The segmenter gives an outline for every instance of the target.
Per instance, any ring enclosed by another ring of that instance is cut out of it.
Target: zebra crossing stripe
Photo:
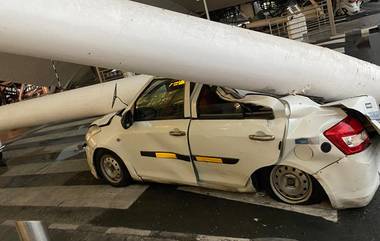
[[[13,143],[12,144],[11,146],[25,144],[37,142],[52,140],[56,140],[58,139],[72,137],[79,136],[83,136],[83,141],[84,139],[84,135],[86,134],[87,130],[87,128],[81,128],[83,129],[72,130],[64,132],[49,134],[44,135],[40,136],[25,138],[20,140]]]
[[[124,235],[130,237],[138,237],[143,238],[140,240],[144,240],[144,238],[153,238],[165,240],[185,240],[208,241],[298,241],[293,239],[279,238],[272,237],[255,239],[241,238],[221,236],[215,236],[199,234],[174,232],[162,231],[151,230],[139,229],[124,227],[112,227],[110,228],[85,224],[85,229],[78,225],[62,224],[52,224],[49,226],[49,230],[70,230],[74,231],[83,229],[91,232],[92,229],[95,232],[99,230],[106,230],[103,232],[107,235]]]
[[[75,160],[71,160],[52,162],[45,162],[25,164],[14,166],[9,166],[7,171],[0,176],[6,177],[9,176],[37,175],[48,174],[60,173],[73,172],[80,172],[89,170],[85,159],[76,159]]]
[[[81,120],[65,123],[53,125],[46,126],[36,131],[36,133],[47,133],[51,131],[55,131],[57,130],[64,129],[76,126],[84,125],[88,125],[92,122],[99,118],[100,117],[94,117],[96,118],[91,117],[93,118],[89,118],[82,120]]]
[[[145,192],[148,187],[147,185],[133,185],[123,188],[115,188],[104,185],[92,185],[87,186],[53,186],[37,187],[1,188],[0,191],[0,206],[54,207],[67,207],[78,208],[87,207],[91,208],[120,209],[127,209]]]

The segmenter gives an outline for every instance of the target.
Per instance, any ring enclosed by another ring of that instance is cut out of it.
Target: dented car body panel
[[[380,132],[380,115],[379,106],[374,97],[370,96],[358,96],[360,97],[355,97],[333,102],[324,105],[322,106],[330,107],[334,106],[336,107],[345,108],[356,111],[362,114],[370,121],[371,125],[375,128],[377,132]]]

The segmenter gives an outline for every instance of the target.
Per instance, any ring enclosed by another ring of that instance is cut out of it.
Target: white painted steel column
[[[179,78],[205,83],[251,90],[258,90],[281,93],[304,90],[307,94],[324,97],[328,99],[338,99],[365,94],[373,95],[380,102],[380,67],[327,49],[278,37],[234,27],[125,0],[13,0],[0,2],[0,51],[77,63],[121,69],[160,76]]]
[[[133,99],[136,95],[152,77],[150,76],[141,75],[132,77],[76,89],[19,102],[0,107],[0,130],[8,130],[18,128],[36,126],[54,122],[61,122],[90,117],[100,116],[109,113],[117,111],[127,107],[117,99],[112,109],[112,102],[115,85],[117,82],[118,96],[125,102],[130,104]]]

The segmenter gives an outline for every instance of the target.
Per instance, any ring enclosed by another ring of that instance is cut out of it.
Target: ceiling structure
[[[202,15],[205,11],[203,3],[203,0],[134,0],[134,1],[150,5],[167,9],[183,13],[197,15]],[[252,1],[246,0],[207,0],[207,4],[210,12],[211,11],[241,4],[246,3]]]
[[[197,15],[196,12],[190,9],[189,9],[178,3],[177,2],[179,1],[173,0],[132,0],[134,1],[153,6],[163,8],[174,11],[182,13],[189,14]],[[190,1],[194,1],[196,0],[192,0]]]
[[[51,60],[44,59],[33,57],[17,55],[0,52],[0,81],[10,81],[18,83],[23,83],[32,84],[40,86],[59,86],[58,79],[63,88],[71,83],[84,80],[93,83],[91,73],[91,67],[83,65],[69,63],[57,61],[52,62]]]

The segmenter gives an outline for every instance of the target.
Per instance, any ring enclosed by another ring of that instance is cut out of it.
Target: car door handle
[[[168,133],[172,136],[185,136],[186,134],[186,132],[184,131],[182,131],[176,128],[177,129],[174,129]]]
[[[275,140],[275,136],[271,135],[249,135],[249,139],[257,141],[271,141]]]

